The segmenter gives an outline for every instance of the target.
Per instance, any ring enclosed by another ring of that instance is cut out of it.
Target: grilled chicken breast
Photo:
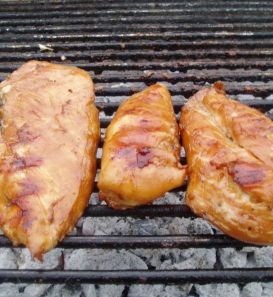
[[[93,84],[89,76],[86,72],[75,67],[56,65],[44,62],[30,61],[11,74],[9,78],[0,84],[1,111],[0,172],[0,225],[5,234],[15,245],[22,244],[26,245],[34,257],[41,259],[43,253],[54,247],[74,225],[83,212],[87,204],[92,190],[95,173],[96,152],[99,136],[99,125],[98,112],[94,105],[94,95]]]
[[[161,196],[166,192],[174,188],[182,185],[185,177],[185,170],[180,163],[180,153],[179,134],[178,127],[172,105],[171,97],[166,87],[160,84],[156,84],[134,95],[122,103],[107,130],[103,149],[103,153],[98,185],[100,192],[100,198],[106,201],[111,208],[124,209],[140,205],[146,204]]]
[[[273,122],[268,118],[258,111],[233,100],[227,98],[220,84],[216,84],[215,87],[202,89],[191,98],[182,110],[180,125],[188,163],[190,180],[186,197],[186,202],[196,214],[207,219],[224,232],[231,236],[243,241],[256,244],[273,244],[273,238]]]

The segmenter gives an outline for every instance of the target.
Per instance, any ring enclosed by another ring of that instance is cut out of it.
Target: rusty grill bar
[[[142,0],[116,1],[39,1],[1,2],[0,13],[0,80],[4,79],[8,74],[29,59],[45,60],[62,63],[61,57],[66,56],[64,63],[78,66],[90,72],[96,84],[97,106],[108,116],[101,119],[102,128],[106,127],[120,102],[108,102],[109,97],[119,101],[124,97],[142,89],[144,84],[149,85],[158,81],[166,83],[174,97],[174,110],[178,114],[186,99],[177,96],[190,96],[205,84],[220,80],[224,81],[228,93],[232,95],[251,95],[253,99],[243,100],[247,104],[268,113],[273,107],[273,67],[273,1],[203,1],[199,0],[187,1],[157,1],[153,3]],[[199,283],[269,281],[273,280],[273,268],[225,269],[215,269],[208,270],[146,270],[86,271],[10,270],[0,269],[0,281],[60,283],[64,282],[101,283],[173,283],[194,282]],[[110,248],[114,249],[157,248],[200,248],[235,247],[240,248],[247,245],[221,234],[207,235],[177,235],[166,236],[67,236],[59,246],[65,248]],[[124,211],[113,210],[103,205],[89,205],[83,216],[100,217],[133,217],[137,218],[156,217],[195,217],[186,205],[151,205]],[[0,247],[11,247],[11,241],[0,235]],[[53,52],[40,52],[39,43],[52,47]],[[186,191],[185,185],[175,191]]]

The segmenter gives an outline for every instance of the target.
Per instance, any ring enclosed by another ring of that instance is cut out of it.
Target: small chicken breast
[[[9,78],[0,84],[1,113],[0,158],[0,225],[5,234],[15,245],[22,244],[26,245],[34,257],[41,259],[43,254],[55,246],[72,228],[83,212],[88,203],[92,190],[95,173],[96,153],[99,137],[99,125],[98,112],[94,105],[94,93],[93,84],[88,74],[84,71],[75,67],[50,64],[46,62],[30,61],[11,74]]]
[[[243,241],[256,244],[273,244],[273,126],[273,122],[259,111],[227,98],[219,82],[215,87],[202,89],[191,98],[182,110],[180,125],[188,163],[189,176],[190,180],[186,196],[186,202],[196,214],[208,220],[228,235]]]
[[[106,132],[106,136],[103,148],[103,153],[99,178],[98,186],[100,190],[100,198],[108,203],[109,206],[119,209],[124,209],[149,203],[171,189],[181,186],[185,178],[185,169],[180,163],[180,154],[179,133],[170,95],[166,87],[160,84],[156,84],[134,95],[121,104]]]

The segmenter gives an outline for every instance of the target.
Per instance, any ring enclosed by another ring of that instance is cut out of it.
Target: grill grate
[[[205,84],[220,80],[224,81],[228,94],[236,95],[247,104],[266,112],[273,110],[273,67],[272,63],[273,49],[273,2],[265,1],[216,1],[157,1],[153,3],[142,0],[116,1],[50,1],[2,2],[0,10],[0,80],[29,59],[45,60],[62,63],[61,57],[66,56],[64,63],[78,66],[90,72],[96,84],[97,105],[104,114],[101,120],[101,128],[106,128],[121,99],[157,81],[165,82],[173,95],[175,112],[179,113],[181,107],[186,101],[185,97],[190,96]],[[0,269],[0,281],[61,283],[66,281],[88,283],[173,283],[194,282],[199,283],[269,281],[273,280],[273,268],[223,269],[215,269],[208,270],[149,270],[83,271],[61,270],[56,271],[40,270],[14,270]],[[125,236],[67,236],[59,246],[63,248],[109,248],[113,249],[160,248],[208,248],[231,247],[241,248],[247,245],[218,233],[213,235]],[[112,210],[103,205],[89,205],[83,216],[88,217],[130,217],[138,218],[171,217],[195,218],[186,205],[151,205],[124,211]],[[11,247],[11,243],[4,236],[0,236],[0,247]],[[39,43],[52,46],[53,52],[40,52]],[[186,191],[185,186],[175,191]]]

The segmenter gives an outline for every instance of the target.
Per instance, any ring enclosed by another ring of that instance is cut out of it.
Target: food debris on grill
[[[54,51],[54,49],[52,47],[43,45],[44,44],[38,44],[40,51]]]

